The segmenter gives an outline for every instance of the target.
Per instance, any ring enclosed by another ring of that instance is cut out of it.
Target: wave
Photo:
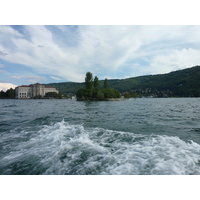
[[[156,135],[148,135],[136,134],[129,132],[116,131],[99,128],[86,128],[83,124],[75,125],[69,124],[63,120],[50,125],[43,125],[37,130],[30,132],[29,128],[22,130],[16,135],[16,130],[7,134],[1,139],[4,146],[4,154],[0,158],[0,174],[100,174],[108,174],[121,175],[119,174],[138,175],[143,174],[150,175],[161,174],[159,175],[200,174],[200,145],[192,141],[186,142],[177,137]],[[10,141],[17,138],[15,147],[11,146]]]
[[[4,105],[4,108],[10,108],[17,107],[17,105],[15,104],[10,104],[8,105]]]

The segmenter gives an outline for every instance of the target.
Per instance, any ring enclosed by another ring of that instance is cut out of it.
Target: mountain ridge
[[[171,73],[152,75],[147,75],[135,77],[132,77],[124,79],[108,79],[109,87],[116,89],[122,93],[129,92],[133,95],[135,93],[141,97],[149,96],[156,97],[200,97],[200,66],[198,65],[196,66],[180,70],[169,72]],[[44,85],[50,85],[55,87],[60,90],[62,94],[67,95],[72,95],[76,94],[77,90],[86,86],[84,82],[80,83],[74,82],[62,82],[60,83],[50,83]],[[103,84],[104,80],[99,80],[100,88],[103,88]]]

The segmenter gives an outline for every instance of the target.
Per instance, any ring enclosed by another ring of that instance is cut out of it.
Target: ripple
[[[6,108],[7,101],[1,101],[2,105],[0,116],[0,135],[1,139],[0,150],[0,174],[200,174],[199,158],[200,140],[199,136],[200,128],[198,123],[200,118],[198,112],[194,112],[200,105],[199,99],[191,98],[193,99],[139,99],[120,102],[81,102],[65,100],[57,100],[53,101],[43,100],[11,100]],[[9,107],[9,105],[18,105],[13,107]]]

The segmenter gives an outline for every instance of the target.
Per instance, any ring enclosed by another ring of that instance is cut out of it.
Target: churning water
[[[0,174],[71,174],[69,175],[88,174],[107,175],[112,174],[116,175],[120,174],[137,175],[144,174],[149,175],[158,174],[162,175],[179,174],[200,174],[200,98],[170,98],[168,99],[131,99],[124,101],[98,102],[79,102],[72,100],[0,100]]]

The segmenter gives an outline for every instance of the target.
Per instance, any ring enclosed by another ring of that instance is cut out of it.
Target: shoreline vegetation
[[[75,99],[75,95],[78,94],[77,99],[78,100],[106,101],[109,98],[117,98],[113,94],[118,92],[120,94],[118,98],[123,95],[125,99],[128,98],[187,98],[200,97],[200,66],[197,65],[193,67],[181,70],[171,72],[166,74],[150,75],[124,79],[110,79],[108,88],[108,80],[100,80],[96,77],[91,82],[91,86],[87,85],[87,87],[85,82],[79,83],[72,82],[50,83],[44,85],[56,87],[60,93],[60,97],[55,97],[55,95],[51,94],[47,97],[43,97],[39,96],[34,99],[55,99],[59,98],[68,99]],[[0,99],[15,99],[15,89],[10,88],[6,91],[0,90]],[[89,82],[86,84],[90,84]]]
[[[107,101],[124,101],[128,99],[122,98],[108,98]]]
[[[85,81],[85,88],[82,88],[77,91],[76,96],[77,101],[105,101],[118,100],[121,98],[121,94],[118,90],[111,88],[109,88],[109,86],[107,78],[104,80],[104,89],[99,89],[99,81],[97,75],[93,80],[93,76],[91,72],[87,72],[86,74]]]
[[[109,87],[118,90],[124,97],[124,93],[129,92],[131,97],[135,98],[135,96],[138,98],[164,98],[195,97],[200,97],[200,65],[192,67],[164,74],[146,75],[136,77],[132,77],[123,79],[109,79]],[[85,85],[84,81],[79,83],[75,82],[70,82],[50,83],[46,85],[56,87],[60,91],[61,91],[63,95],[74,96],[79,89],[84,88]],[[104,88],[104,80],[99,80],[99,88],[102,89]]]

